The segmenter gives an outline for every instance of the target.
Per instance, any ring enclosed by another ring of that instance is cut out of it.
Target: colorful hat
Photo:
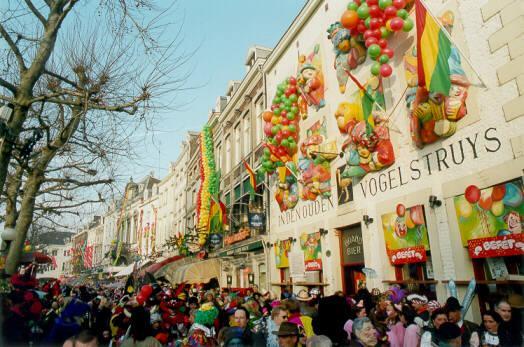
[[[296,296],[296,299],[300,301],[311,301],[309,300],[313,299],[308,293],[308,291],[304,289],[301,289]]]

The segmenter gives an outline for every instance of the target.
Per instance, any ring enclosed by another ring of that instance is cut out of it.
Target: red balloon
[[[397,8],[393,6],[389,6],[384,9],[384,14],[387,19],[388,19],[392,18],[396,16]]]
[[[273,125],[270,123],[265,123],[264,126],[264,133],[266,136],[270,136],[272,135],[272,131],[271,130]]]
[[[372,18],[370,21],[370,29],[375,30],[375,29],[379,29],[381,25],[380,26],[380,21],[376,18]]]
[[[381,65],[380,69],[380,73],[382,77],[386,78],[390,76],[392,73],[392,69],[390,65],[386,63],[386,64]]]
[[[296,85],[296,81],[297,82],[295,78],[294,77],[290,77],[289,80],[289,84],[294,85],[292,86]],[[296,92],[296,87],[295,90]]]
[[[491,195],[484,194],[486,195],[481,194],[481,196],[478,202],[478,205],[482,208],[487,211],[490,210],[493,204],[493,201]]]
[[[291,94],[295,94],[297,92],[297,88],[295,86],[291,86],[290,85],[289,90]]]
[[[368,0],[366,1],[367,5],[371,7],[371,6],[378,5],[378,0]]]
[[[393,6],[397,9],[403,9],[406,5],[406,1],[404,0],[393,0],[392,5],[393,3]]]
[[[372,30],[372,36],[375,37],[378,41],[381,37],[381,31],[378,29],[374,29],[376,30]]]
[[[396,17],[392,19],[391,18],[390,26],[393,31],[398,31],[402,30],[404,23],[404,22],[401,17]]]
[[[358,32],[357,28],[354,28],[350,30],[351,37],[355,37],[358,36],[359,32]]]
[[[394,54],[394,52],[391,48],[387,48],[387,47],[381,50],[383,51],[380,53],[388,55],[389,58],[392,59]]]
[[[364,33],[367,29],[363,21],[362,20],[358,23],[357,28],[358,32],[360,33]]]
[[[149,284],[145,284],[147,285],[142,286],[140,293],[141,294],[146,298],[147,298],[152,294],[153,290],[152,286]]]
[[[364,40],[366,40],[371,37],[373,36],[373,31],[369,29],[365,31],[363,35]]]
[[[284,118],[286,117],[282,118],[281,123],[283,125],[287,125],[285,126],[289,125],[290,121],[286,118]]]
[[[383,49],[387,47],[388,43],[386,39],[382,38],[378,40],[377,44]]]
[[[285,118],[287,116],[287,112],[288,111],[284,110],[282,111],[281,112],[281,116]]]
[[[288,138],[290,135],[290,131],[288,130],[282,130],[282,132],[281,133],[283,138]]]
[[[278,132],[275,136],[275,140],[276,140],[278,144],[280,144],[283,138],[283,136],[281,132]]]
[[[398,216],[403,217],[405,214],[406,209],[404,205],[399,203],[396,208],[396,212]]]
[[[273,111],[277,108],[280,107],[276,104],[272,104],[271,107],[271,111]]]
[[[506,188],[504,184],[494,186],[492,192],[491,197],[493,201],[499,201],[503,199],[505,195],[506,191]]]
[[[375,44],[379,41],[374,37],[369,37],[365,42],[365,46],[368,47],[373,44]]]
[[[143,305],[146,300],[146,299],[142,294],[138,294],[136,298],[136,300],[139,305]]]
[[[471,185],[467,187],[465,191],[465,197],[468,202],[472,204],[478,202],[480,198],[481,192],[480,194],[480,190],[477,186],[473,185]]]
[[[369,7],[369,15],[373,18],[381,17],[382,13],[381,9],[376,5],[369,5],[368,3]]]

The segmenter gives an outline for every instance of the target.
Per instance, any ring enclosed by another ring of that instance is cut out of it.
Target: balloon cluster
[[[216,172],[215,165],[213,147],[213,142],[211,130],[209,126],[205,126],[200,135],[200,175],[201,183],[197,198],[197,228],[201,231],[198,235],[198,244],[202,246],[206,243],[208,233],[203,231],[208,229],[210,208],[211,202],[211,197],[217,194],[217,186],[218,176]]]
[[[371,59],[375,60],[371,67],[371,73],[376,76],[389,77],[392,73],[392,67],[388,64],[389,60],[393,58],[394,52],[388,45],[388,39],[392,33],[401,31],[408,32],[414,27],[414,22],[409,16],[407,8],[409,1],[403,0],[354,0],[347,5],[347,9],[342,15],[340,21],[343,27],[351,31],[351,37],[355,37],[364,42],[367,49],[367,53]]]
[[[149,284],[145,284],[147,285],[143,285],[141,289],[136,298],[137,302],[139,305],[143,305],[149,298],[153,292],[153,287]]]
[[[278,85],[276,94],[272,102],[271,111],[265,111],[262,116],[265,122],[264,127],[264,132],[266,136],[264,153],[262,159],[262,165],[261,172],[272,174],[276,168],[284,166],[288,161],[292,161],[293,156],[297,153],[298,148],[297,144],[299,136],[299,106],[298,108],[299,97],[297,89],[297,82],[294,77],[290,77]]]
[[[416,228],[417,226],[421,226],[425,224],[424,213],[422,205],[413,206],[407,209],[404,205],[399,203],[396,207],[396,213],[399,218],[403,218],[403,221],[406,228],[399,228],[395,227],[395,232],[396,236],[402,238],[406,237],[408,230]]]
[[[514,184],[509,182],[509,183],[497,185],[496,186],[481,190],[476,185],[471,185],[466,188],[464,196],[469,204],[477,204],[482,210],[491,212],[494,216],[499,217],[505,212],[505,205],[507,206],[516,208],[522,204],[523,198],[521,190]],[[467,217],[471,214],[471,206],[467,206],[464,204],[460,206],[460,211],[462,216]]]

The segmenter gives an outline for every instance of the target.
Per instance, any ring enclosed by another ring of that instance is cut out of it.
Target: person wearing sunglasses
[[[278,339],[276,335],[271,332],[278,331],[280,327],[283,322],[287,322],[289,313],[284,306],[277,306],[273,308],[271,313],[271,317],[268,321],[268,325],[267,332],[268,330],[267,343],[267,347],[278,347],[279,343]]]

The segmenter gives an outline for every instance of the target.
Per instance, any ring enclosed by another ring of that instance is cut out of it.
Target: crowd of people
[[[353,296],[346,296],[341,292],[323,297],[320,289],[302,290],[295,294],[285,289],[278,298],[271,290],[260,289],[255,285],[248,289],[233,290],[219,287],[217,282],[212,281],[204,286],[181,284],[173,287],[168,282],[153,280],[136,288],[129,281],[124,288],[110,289],[100,286],[67,286],[55,280],[41,285],[26,272],[11,277],[11,292],[2,295],[2,322],[3,346],[29,345],[42,346],[93,347],[97,346],[146,347],[169,346],[258,346],[276,347],[311,346],[381,346],[404,347],[433,346],[522,346],[522,297],[518,295],[497,298],[489,311],[482,312],[482,322],[471,322],[463,318],[463,308],[459,300],[452,296],[440,303],[421,294],[407,293],[397,286],[385,291],[361,289]]]

